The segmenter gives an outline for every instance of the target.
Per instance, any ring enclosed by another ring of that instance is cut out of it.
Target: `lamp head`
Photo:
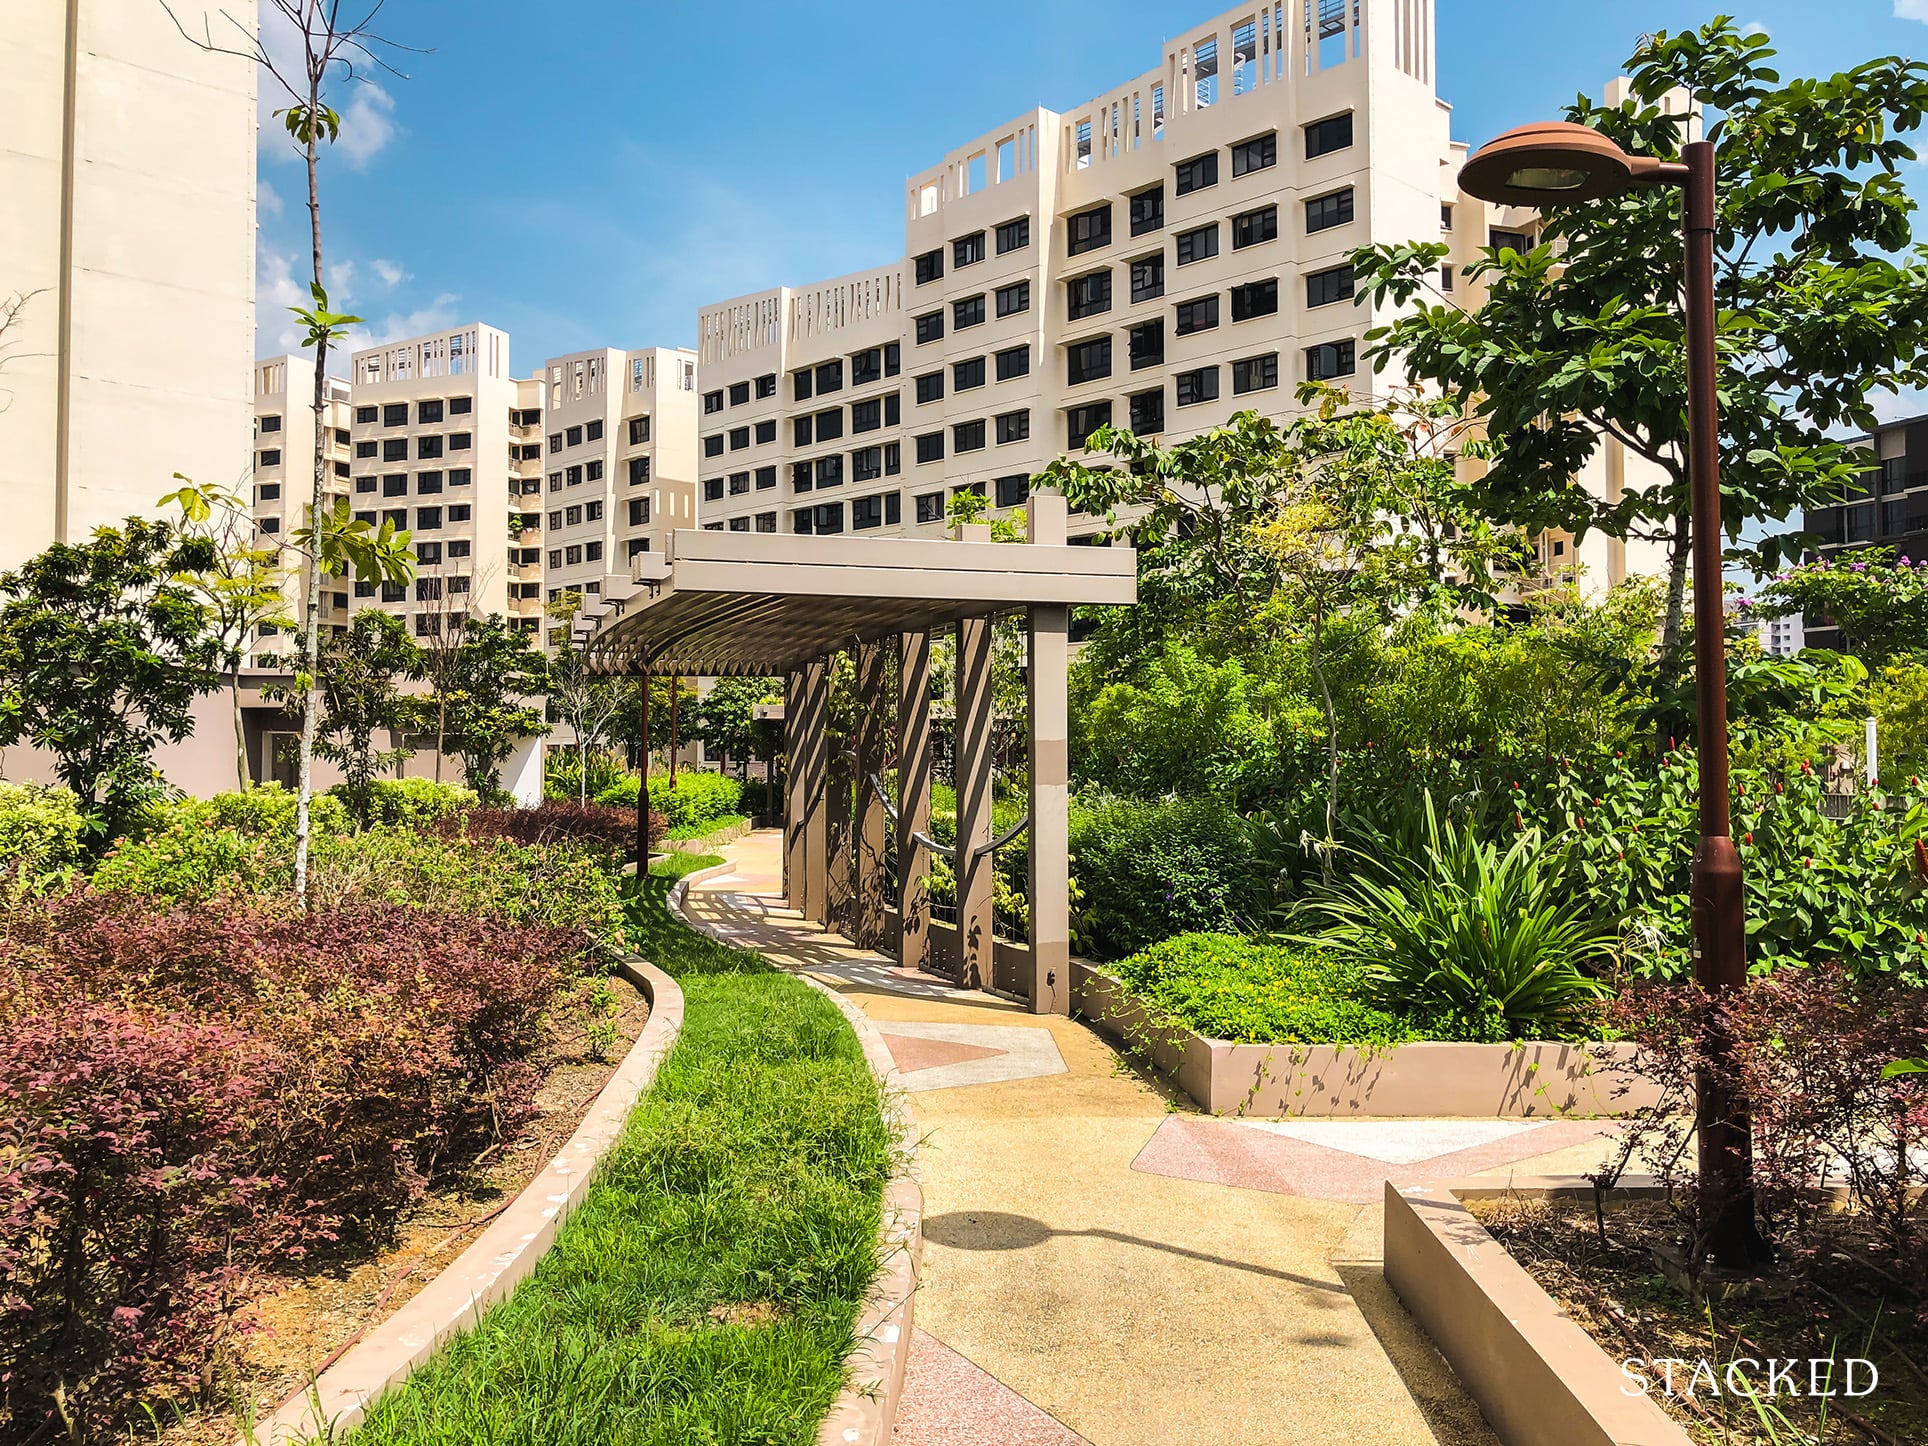
[[[1493,203],[1529,207],[1594,200],[1670,180],[1674,169],[1653,158],[1630,156],[1608,137],[1593,128],[1569,122],[1539,122],[1509,130],[1480,148],[1461,169],[1457,184],[1468,194]]]

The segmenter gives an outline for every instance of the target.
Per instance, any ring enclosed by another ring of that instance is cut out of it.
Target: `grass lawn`
[[[702,838],[748,822],[748,815],[737,814],[717,817],[698,824],[687,824],[668,830],[666,837],[670,840],[681,840]]]
[[[665,1446],[808,1446],[838,1392],[860,1302],[876,1271],[881,1198],[892,1160],[878,1090],[848,1024],[830,1002],[751,954],[693,934],[668,915],[663,900],[673,879],[717,860],[677,856],[658,866],[629,899],[629,934],[637,951],[675,977],[686,995],[685,1030],[586,1198],[528,1282],[375,1409],[351,1438],[355,1446],[410,1443]]]

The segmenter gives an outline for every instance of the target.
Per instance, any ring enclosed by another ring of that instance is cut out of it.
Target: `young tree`
[[[167,525],[130,517],[121,528],[101,528],[86,545],[57,544],[0,579],[0,748],[28,739],[54,756],[57,774],[78,800],[87,821],[87,844],[96,857],[124,832],[143,806],[164,791],[151,759],[160,742],[179,742],[193,732],[192,700],[217,686],[222,647],[206,607],[178,577],[212,568],[214,548],[205,538],[183,538]]]
[[[550,732],[542,711],[530,702],[544,693],[547,683],[545,660],[528,634],[507,624],[498,614],[483,620],[471,620],[452,655],[447,686],[429,704],[445,710],[447,743],[463,760],[467,784],[486,800],[502,797],[498,771],[521,739]]]
[[[639,706],[635,679],[604,676],[591,672],[587,653],[565,638],[548,661],[547,688],[551,711],[558,720],[570,726],[575,734],[578,768],[579,801],[588,801],[589,755],[598,745],[610,741],[623,715]],[[566,620],[573,617],[581,601],[581,594],[567,590],[545,610],[551,618]]]
[[[319,627],[322,580],[330,572],[324,502],[327,461],[327,365],[330,348],[362,318],[330,310],[325,278],[319,179],[320,146],[339,139],[342,118],[327,101],[337,85],[368,81],[371,68],[399,75],[381,56],[382,50],[401,49],[372,29],[385,0],[271,0],[271,22],[289,30],[301,48],[298,61],[284,62],[256,29],[224,14],[235,33],[218,40],[206,22],[198,39],[185,28],[165,0],[160,0],[184,38],[207,51],[237,56],[261,67],[284,92],[290,104],[276,112],[305,162],[310,233],[310,291],[314,306],[290,308],[305,330],[304,345],[314,349],[312,487],[307,526],[290,540],[302,552],[304,593],[301,655],[308,665],[296,678],[302,692],[295,860],[297,898],[305,907],[313,757],[319,710],[313,661],[321,657]]]
[[[486,587],[496,568],[491,562],[471,574],[450,572],[446,563],[442,574],[417,577],[417,595],[429,630],[421,639],[421,676],[430,685],[429,710],[432,715],[436,742],[433,767],[434,780],[441,783],[448,722],[446,700],[452,688],[460,650],[469,624],[472,598]],[[460,592],[456,590],[458,579],[462,579]]]
[[[411,756],[410,748],[379,749],[374,742],[377,731],[404,732],[416,725],[420,709],[418,701],[401,693],[398,683],[421,675],[422,656],[400,618],[369,607],[356,613],[348,630],[324,644],[323,665],[320,671],[322,708],[317,731],[316,754],[343,768],[345,803],[358,828],[369,822],[373,780],[380,771]]]
[[[209,611],[227,675],[236,751],[237,787],[245,791],[251,784],[240,695],[240,677],[249,645],[263,627],[292,628],[283,591],[285,580],[278,548],[260,545],[250,510],[243,498],[214,486],[198,486],[178,472],[174,477],[187,485],[160,499],[160,506],[176,506],[182,514],[178,529],[184,538],[204,539],[212,549],[213,564],[204,571],[183,573],[173,580],[192,591]]]
[[[1838,432],[1873,429],[1872,394],[1918,386],[1928,377],[1928,272],[1912,245],[1913,202],[1901,178],[1916,154],[1902,139],[1928,116],[1928,63],[1888,56],[1820,80],[1780,81],[1765,36],[1744,36],[1724,17],[1694,32],[1650,37],[1629,60],[1634,99],[1617,109],[1578,99],[1566,118],[1599,129],[1633,154],[1677,160],[1689,118],[1666,105],[1682,90],[1704,109],[1720,164],[1716,248],[1724,526],[1732,538],[1748,520],[1785,519],[1797,509],[1835,499],[1867,458]],[[1362,298],[1419,304],[1371,336],[1373,363],[1436,385],[1482,423],[1493,444],[1492,467],[1480,485],[1482,510],[1503,523],[1669,541],[1672,551],[1662,652],[1678,660],[1691,535],[1686,450],[1686,392],[1680,192],[1671,187],[1544,209],[1541,244],[1525,252],[1489,247],[1471,272],[1489,287],[1484,306],[1468,314],[1435,290],[1446,248],[1434,242],[1368,247],[1354,255]],[[1661,481],[1614,498],[1591,496],[1572,481],[1606,436],[1657,467]],[[1775,537],[1753,553],[1763,568],[1798,548],[1798,537]]]
[[[1774,575],[1752,600],[1742,599],[1748,611],[1770,618],[1805,614],[1829,619],[1839,627],[1846,647],[1872,667],[1897,657],[1928,652],[1928,560],[1897,559],[1892,548],[1859,548],[1854,551],[1808,562]]]
[[[737,764],[740,777],[747,778],[748,761],[757,753],[759,738],[754,713],[755,705],[782,701],[782,682],[766,677],[723,677],[715,680],[709,693],[694,708],[695,735],[706,748]]]

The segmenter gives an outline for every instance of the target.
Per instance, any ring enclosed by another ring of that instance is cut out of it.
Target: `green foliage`
[[[493,614],[485,620],[469,620],[459,646],[450,651],[435,696],[445,706],[444,747],[462,757],[467,782],[486,803],[502,799],[498,772],[520,740],[550,732],[541,712],[527,701],[543,693],[545,663],[531,636]]]
[[[1111,972],[1166,1020],[1211,1038],[1258,1044],[1317,1043],[1387,1045],[1422,1037],[1405,1018],[1367,1003],[1368,988],[1362,971],[1315,948],[1217,933],[1187,933],[1150,946],[1111,966]]]
[[[585,796],[592,800],[627,777],[627,770],[618,758],[606,752],[550,747],[545,751],[544,770],[544,797],[556,801],[577,801]]]
[[[319,680],[322,705],[315,746],[316,755],[339,764],[345,776],[339,792],[356,824],[364,826],[371,821],[371,790],[378,771],[395,765],[413,753],[409,748],[379,749],[373,740],[377,731],[401,732],[416,721],[420,705],[400,691],[398,682],[421,674],[421,654],[400,617],[370,608],[357,611],[349,628],[325,642]]]
[[[1278,771],[1279,741],[1270,714],[1275,703],[1272,694],[1236,657],[1215,663],[1184,642],[1172,639],[1152,650],[1135,678],[1104,681],[1105,673],[1096,674],[1097,690],[1073,715],[1072,765],[1078,777],[1107,781],[1110,787],[1129,794],[1152,795],[1168,790],[1207,792],[1236,801]],[[1084,693],[1092,684],[1082,677],[1077,691]]]
[[[63,887],[85,864],[83,841],[86,822],[69,791],[0,781],[0,903],[21,893],[44,893]]]
[[[1913,662],[1888,664],[1870,679],[1868,711],[1877,719],[1880,773],[1886,778],[1903,778],[1928,772],[1928,665]]]
[[[149,819],[152,828],[164,828],[176,822],[204,828],[230,828],[249,835],[294,834],[298,795],[272,781],[241,792],[222,793],[205,800],[185,799],[155,810]],[[351,823],[339,796],[319,795],[311,802],[311,826],[317,833],[346,831]]]
[[[1070,848],[1076,880],[1085,901],[1078,922],[1081,946],[1103,960],[1121,958],[1158,940],[1189,931],[1235,932],[1264,916],[1271,900],[1266,881],[1255,866],[1245,824],[1227,804],[1212,798],[1141,800],[1103,796],[1074,800],[1070,823]]]
[[[1768,618],[1802,615],[1826,618],[1838,625],[1850,650],[1872,667],[1905,655],[1928,652],[1928,560],[1898,559],[1893,548],[1858,548],[1850,552],[1814,559],[1775,575],[1751,601],[1750,610]]]
[[[760,757],[775,740],[777,731],[772,725],[757,725],[752,710],[759,703],[778,703],[784,699],[781,679],[761,677],[728,677],[716,679],[694,711],[692,736],[703,742],[711,753],[723,755],[740,767],[754,757]]]
[[[743,787],[739,780],[720,773],[685,768],[677,773],[673,789],[667,772],[651,774],[649,786],[651,810],[663,814],[673,837],[699,837],[702,833],[740,815]],[[596,803],[631,809],[636,808],[639,786],[636,776],[628,776],[596,795]]]
[[[1505,849],[1482,840],[1476,828],[1437,819],[1430,796],[1425,801],[1425,837],[1418,857],[1380,856],[1363,860],[1353,876],[1305,901],[1301,916],[1320,930],[1308,938],[1360,972],[1380,1004],[1426,1022],[1443,1037],[1488,1041],[1585,1035],[1584,1024],[1608,988],[1589,973],[1611,963],[1615,935],[1584,895],[1568,888],[1564,859],[1534,830],[1525,830]]]
[[[96,867],[92,882],[103,891],[124,890],[150,896],[163,903],[204,900],[222,896],[265,895],[287,891],[293,883],[293,847],[291,835],[250,833],[234,826],[211,826],[185,815],[171,816],[138,839],[124,839]]]
[[[0,575],[0,748],[28,739],[52,755],[59,779],[74,793],[86,822],[84,843],[95,857],[132,825],[144,807],[164,792],[151,756],[161,742],[180,742],[193,731],[192,700],[215,686],[221,650],[204,605],[174,578],[212,565],[212,549],[205,539],[182,539],[167,525],[130,517],[121,528],[101,528],[85,545],[56,544],[15,570]]]
[[[479,800],[473,790],[424,778],[372,779],[369,789],[368,822],[375,824],[397,826],[421,826],[454,813],[463,812],[476,806]],[[329,792],[338,795],[344,786],[338,785]]]

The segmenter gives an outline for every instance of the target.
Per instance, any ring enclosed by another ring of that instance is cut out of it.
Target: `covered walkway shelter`
[[[1035,1013],[1069,1013],[1067,673],[1070,613],[1074,606],[1131,604],[1136,598],[1136,553],[1128,547],[1068,546],[1064,498],[1036,491],[1029,500],[1027,544],[993,543],[989,526],[960,526],[951,540],[677,531],[665,553],[638,555],[632,580],[612,578],[576,617],[574,635],[601,674],[636,676],[775,676],[784,679],[784,892],[792,909],[867,948],[895,952],[900,965],[949,974],[967,988],[996,988],[1026,1000]],[[993,620],[1022,617],[1027,639],[1028,816],[1002,838],[993,838]],[[933,770],[931,661],[934,636],[954,629],[956,648],[955,772],[957,807],[955,934],[933,925],[927,882],[938,843],[928,834]],[[1015,948],[993,938],[993,853],[1028,828],[1029,944]],[[845,739],[832,746],[831,685],[839,652],[850,654],[853,695]],[[646,789],[639,798],[639,846],[648,852]],[[895,789],[884,783],[894,757]]]

